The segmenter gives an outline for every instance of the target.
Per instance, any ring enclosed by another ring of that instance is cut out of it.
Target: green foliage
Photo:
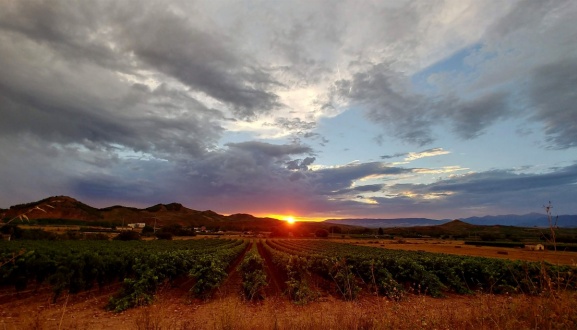
[[[341,234],[342,232],[342,231],[341,227],[337,226],[330,226],[328,229],[329,232],[335,234]]]
[[[329,272],[329,274],[336,284],[339,292],[345,300],[354,300],[361,289],[357,282],[356,278],[353,273],[353,266],[346,263],[346,259],[341,259],[339,260],[333,260]]]
[[[315,300],[318,298],[318,292],[313,291],[310,287],[306,276],[310,274],[309,269],[311,265],[307,259],[296,256],[289,256],[288,261],[285,268],[288,279],[287,283],[287,293],[291,300],[298,304],[305,304]]]
[[[142,229],[141,234],[147,236],[153,234],[154,234],[154,227],[146,225],[144,225],[146,226]]]
[[[172,240],[173,236],[173,234],[169,232],[159,232],[155,234],[156,238],[160,240]]]
[[[313,265],[309,259],[292,253],[292,250],[283,248],[276,245],[277,240],[267,240],[264,245],[266,253],[268,253],[276,267],[282,272],[286,280],[286,293],[293,302],[300,304],[304,304],[314,300],[318,297],[318,293],[310,288],[308,278]]]
[[[23,233],[23,229],[22,229],[16,225],[12,224],[3,225],[0,229],[1,234],[11,235],[11,239],[19,239],[22,237]]]
[[[200,298],[208,298],[216,287],[217,288],[222,281],[227,275],[225,268],[226,264],[225,262],[212,256],[202,256],[198,262],[197,267],[193,268],[189,273],[190,276],[196,279],[195,285],[191,288],[191,292],[196,296]]]
[[[323,229],[319,229],[315,231],[315,236],[321,238],[325,238],[329,236],[329,232],[327,230]]]
[[[360,246],[317,240],[271,240],[267,242],[271,254],[280,260],[279,264],[287,263],[287,255],[306,260],[310,265],[307,269],[336,282],[340,290],[348,283],[355,283],[352,276],[358,276],[361,281],[368,284],[371,290],[396,300],[404,297],[404,291],[441,297],[445,292],[466,293],[481,291],[493,293],[520,292],[536,294],[547,291],[562,284],[564,288],[575,289],[577,285],[574,268],[567,266],[557,266],[546,264],[476,257],[459,256],[412,251],[394,250]],[[334,263],[334,258],[341,260],[335,272],[331,267]],[[344,299],[355,296],[351,294],[344,294]]]
[[[139,233],[135,231],[130,230],[128,231],[123,231],[118,234],[114,239],[114,240],[127,241],[136,240],[140,240],[141,238]]]
[[[169,283],[178,277],[186,276],[190,273],[195,274],[197,282],[220,283],[226,274],[222,272],[247,246],[242,240],[188,240],[184,241],[20,241],[7,242],[0,241],[0,260],[13,260],[0,267],[0,286],[14,286],[18,291],[25,290],[32,280],[38,286],[47,282],[52,286],[55,300],[64,292],[74,293],[90,289],[95,285],[102,286],[119,280],[123,281],[122,289],[109,300],[108,308],[117,311],[151,302],[158,288],[165,283]],[[219,271],[204,271],[206,260],[216,260]]]
[[[176,224],[173,224],[162,227],[159,231],[159,233],[165,233],[170,234],[176,236],[194,236],[196,235],[194,231],[190,229],[186,229],[181,226],[182,225]]]
[[[248,300],[251,301],[264,298],[264,294],[263,290],[267,283],[267,279],[264,267],[264,260],[259,255],[256,249],[254,247],[245,257],[239,267],[240,272],[241,271],[243,280],[242,284],[244,297]]]
[[[288,237],[289,233],[287,229],[284,227],[279,226],[272,228],[269,236],[272,237]]]
[[[109,236],[103,233],[85,233],[83,237],[87,240],[109,240]]]

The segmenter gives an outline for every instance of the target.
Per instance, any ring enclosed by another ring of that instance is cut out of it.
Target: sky
[[[425,217],[435,219],[538,212],[551,200],[554,214],[577,214],[577,1],[536,0],[306,1],[219,0],[195,1],[52,0],[48,1],[4,0],[0,4],[0,208],[64,194],[96,207],[119,205],[139,207],[175,202],[197,210],[212,210],[223,214],[248,213],[260,216],[293,216],[297,219]]]

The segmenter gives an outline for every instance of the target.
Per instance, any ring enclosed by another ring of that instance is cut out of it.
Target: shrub
[[[315,232],[315,236],[321,238],[325,238],[329,236],[329,232],[327,230],[323,229],[320,229]]]
[[[127,241],[134,240],[140,240],[140,238],[141,238],[139,233],[134,231],[124,231],[122,232],[113,239],[116,240]]]
[[[152,226],[144,225],[146,226],[142,229],[141,234],[147,236],[154,234],[154,228]]]
[[[243,293],[246,299],[251,301],[257,299],[263,299],[264,297],[263,290],[267,283],[266,275],[264,269],[264,260],[259,256],[257,252],[249,252],[244,259],[240,266],[240,271],[242,272],[243,282],[242,284],[243,288]]]
[[[172,240],[173,236],[173,234],[169,232],[159,232],[155,234],[156,238],[160,240]]]
[[[342,232],[342,231],[341,227],[337,226],[332,226],[328,228],[331,233],[337,234],[341,234]]]

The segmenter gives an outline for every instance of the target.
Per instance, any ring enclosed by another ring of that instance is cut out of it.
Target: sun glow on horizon
[[[328,216],[316,217],[312,217],[296,215],[279,214],[267,213],[265,214],[258,214],[254,216],[257,216],[266,217],[280,220],[285,221],[288,223],[305,222],[316,222],[323,221],[329,219],[333,219],[342,218],[340,217]]]

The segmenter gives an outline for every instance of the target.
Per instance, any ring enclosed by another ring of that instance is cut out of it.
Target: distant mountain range
[[[331,219],[324,221],[333,224],[360,226],[370,228],[386,228],[401,227],[430,226],[439,225],[452,221],[447,219],[442,220],[438,220],[423,218],[395,218],[393,219]],[[548,227],[549,223],[546,214],[531,213],[523,215],[505,215],[463,218],[458,220],[471,224],[478,225],[496,225],[526,227]],[[557,227],[570,228],[577,228],[577,215],[561,215],[552,217],[554,223],[556,220]]]
[[[88,225],[92,224],[111,224],[118,225],[136,222],[144,222],[150,225],[156,224],[160,226],[168,224],[177,223],[186,226],[203,226],[233,230],[253,230],[268,231],[287,222],[278,219],[255,217],[249,214],[222,215],[212,211],[199,211],[187,208],[178,203],[159,204],[143,209],[122,206],[118,205],[104,208],[95,208],[68,196],[54,196],[35,202],[12,206],[8,209],[0,209],[0,219],[7,221],[19,216],[33,220],[41,219],[45,222],[50,219],[57,220],[68,220],[72,224]],[[312,230],[319,228],[327,229],[334,225],[373,228],[411,227],[420,226],[433,226],[445,224],[451,221],[447,219],[441,220],[422,218],[398,218],[394,219],[331,219],[320,222],[299,222],[298,226]],[[505,215],[464,218],[460,220],[469,224],[491,226],[496,225],[526,227],[549,227],[546,214],[531,213],[524,215]],[[558,227],[571,228],[577,228],[577,215],[561,215],[555,218]]]
[[[265,217],[256,217],[252,215],[243,213],[228,215],[222,215],[210,210],[202,211],[190,209],[178,203],[160,204],[142,209],[117,205],[104,208],[96,208],[81,202],[71,197],[65,196],[54,196],[34,202],[12,206],[8,209],[0,209],[0,220],[6,222],[11,221],[15,224],[27,223],[33,221],[39,224],[65,224],[83,226],[120,226],[132,223],[145,223],[151,226],[161,226],[175,224],[179,224],[183,226],[200,227],[204,226],[208,229],[213,229],[241,231],[270,231],[274,228],[286,227],[285,229],[296,232],[313,232],[318,229],[329,229],[332,225],[328,223],[316,222],[300,222],[287,227],[287,222],[282,220]],[[349,229],[363,229],[350,227]]]
[[[384,219],[328,219],[323,222],[339,225],[348,225],[365,227],[370,228],[385,228],[402,227],[425,226],[429,226],[440,225],[448,222],[451,220],[437,220],[422,218],[406,218]]]
[[[20,223],[32,220],[42,223],[55,223],[55,221],[79,225],[126,225],[130,223],[143,223],[160,226],[176,223],[185,226],[219,228],[225,230],[257,230],[268,231],[273,227],[281,225],[286,222],[277,219],[269,218],[260,218],[247,214],[222,215],[210,210],[204,211],[199,211],[187,208],[178,203],[159,204],[142,209],[117,205],[104,208],[95,208],[68,196],[54,196],[35,202],[12,206],[8,209],[0,209],[0,219],[7,221],[14,219],[13,223]]]

